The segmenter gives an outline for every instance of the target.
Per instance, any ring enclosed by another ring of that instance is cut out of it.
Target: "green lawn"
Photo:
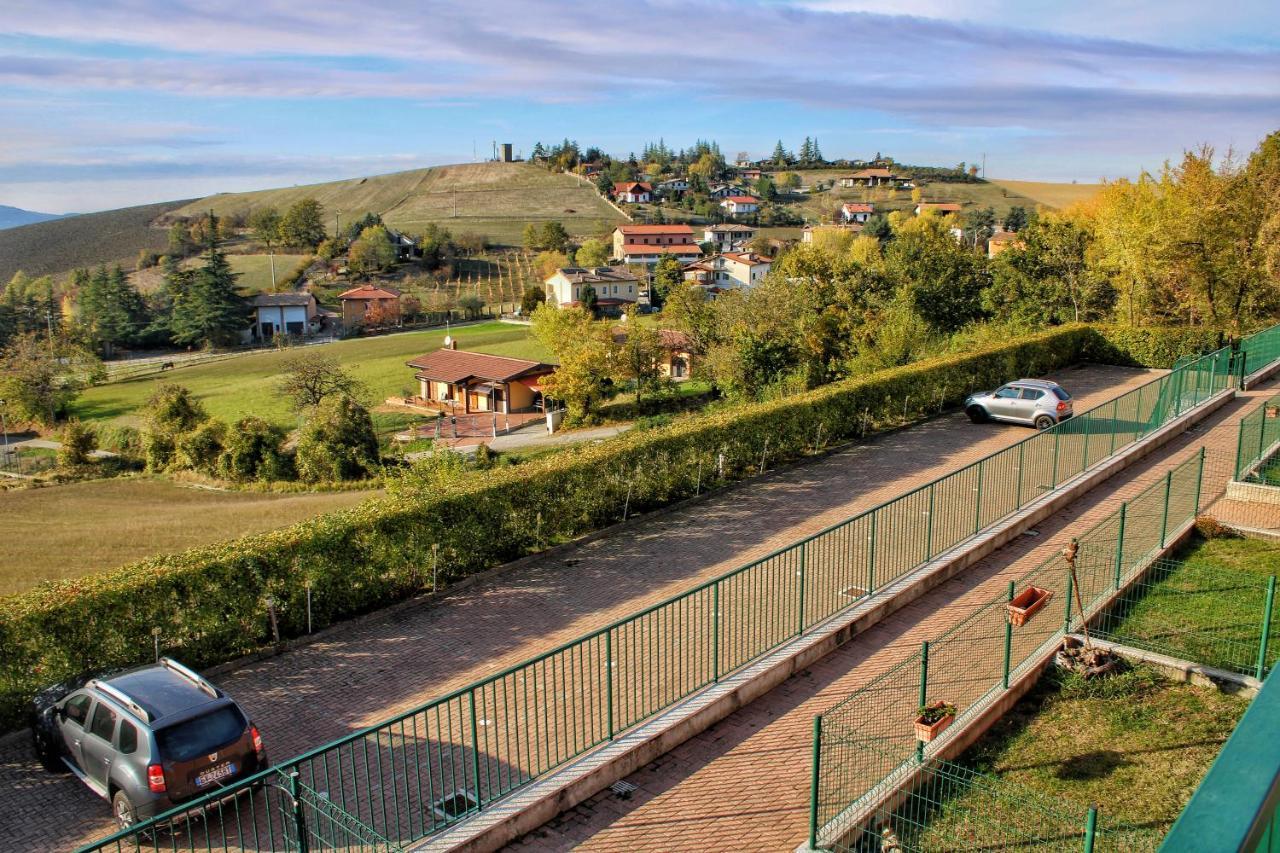
[[[241,292],[247,295],[272,292],[271,256],[266,254],[231,254],[227,256],[232,268],[239,276],[237,283]],[[276,254],[274,258],[276,281],[282,281],[297,269],[309,257],[302,255]],[[201,263],[199,257],[188,260],[188,266],[195,266]]]
[[[115,421],[136,426],[140,423],[137,412],[157,386],[163,383],[175,383],[188,387],[213,416],[230,422],[247,415],[256,415],[290,428],[298,424],[288,402],[275,391],[285,362],[305,350],[289,349],[254,353],[207,364],[176,368],[161,375],[103,385],[88,389],[74,405],[74,415],[86,421]],[[317,350],[333,356],[369,388],[369,402],[377,404],[389,396],[417,388],[412,369],[405,366],[407,360],[442,346],[445,329],[355,339],[320,345]],[[493,322],[452,329],[460,348],[529,359],[547,360],[551,357],[531,335],[527,327]]]

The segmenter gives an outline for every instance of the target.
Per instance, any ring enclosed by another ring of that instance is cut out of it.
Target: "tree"
[[[324,209],[315,198],[305,198],[294,203],[284,215],[280,223],[280,238],[285,245],[301,248],[314,248],[324,240],[327,234],[323,221]]]
[[[417,244],[422,253],[421,263],[427,270],[435,270],[444,265],[457,249],[450,232],[436,223],[428,223]]]
[[[936,332],[947,333],[953,332],[983,316],[982,293],[988,282],[985,266],[977,254],[959,244],[950,233],[951,218],[929,215],[904,219],[884,251],[884,268],[891,280],[908,295],[916,312]]]
[[[598,295],[593,285],[589,283],[585,283],[581,288],[579,300],[582,306],[594,317],[598,307]]]
[[[1035,220],[1020,232],[1020,243],[1000,253],[991,264],[992,282],[983,298],[985,307],[997,320],[1039,327],[1047,324],[1080,321],[1094,321],[1104,318],[1111,308],[1115,293],[1105,279],[1088,268],[1088,256],[1091,239],[1087,231],[1069,217],[1052,214]]]
[[[357,273],[366,274],[390,269],[397,261],[397,253],[386,228],[382,224],[365,228],[351,245],[348,252],[348,266]]]
[[[234,342],[248,322],[249,310],[245,301],[237,292],[236,281],[238,274],[233,271],[225,255],[221,250],[216,227],[210,229],[201,267],[194,271],[185,292],[175,304],[170,325],[173,338],[179,344],[201,344],[206,346]],[[210,218],[216,226],[216,217],[211,213]]]
[[[60,467],[73,468],[87,464],[91,461],[93,452],[98,446],[98,439],[95,429],[90,425],[83,424],[79,419],[73,418],[66,423],[60,434],[60,446],[57,453],[57,462]]]
[[[993,208],[989,206],[982,208],[975,208],[967,210],[962,214],[963,231],[966,242],[970,247],[979,247],[994,233],[995,221],[995,213]]]
[[[614,367],[616,344],[606,324],[595,322],[590,312],[583,307],[573,306],[560,309],[544,304],[532,314],[532,329],[536,338],[556,355],[559,364],[557,369],[542,382],[546,396],[565,404],[569,423],[582,423],[593,417],[600,401],[604,398]]]
[[[666,301],[670,293],[680,287],[683,281],[683,267],[678,259],[670,255],[664,255],[654,267],[652,283],[651,298],[655,306],[660,308]]]
[[[570,266],[568,257],[561,251],[541,251],[533,260],[533,265],[544,280],[555,274],[558,269]]]
[[[258,417],[245,417],[236,422],[226,436],[223,450],[217,461],[217,472],[220,477],[237,482],[256,480],[265,481],[288,480],[294,476],[291,456],[282,449],[286,431]]]
[[[543,224],[539,230],[539,244],[538,248],[558,252],[565,252],[570,244],[570,236],[562,223],[554,220]]]
[[[6,416],[11,420],[27,421],[51,426],[64,414],[83,389],[103,376],[101,363],[92,353],[64,340],[49,342],[39,332],[29,331],[16,334],[0,352],[0,399],[5,400]]]
[[[300,478],[308,482],[342,481],[367,478],[379,468],[378,444],[371,417],[367,409],[348,396],[332,396],[324,400],[313,411],[300,433],[296,453],[296,466]]]
[[[528,251],[537,251],[542,248],[542,241],[541,232],[537,224],[530,222],[525,225],[522,234],[522,244],[524,249]]]
[[[80,292],[80,311],[82,324],[90,339],[101,345],[105,356],[111,356],[116,346],[125,344],[137,338],[148,322],[145,303],[120,266],[116,265],[110,273],[103,267],[85,281]]]
[[[177,435],[174,440],[174,452],[170,467],[197,471],[212,476],[217,474],[218,461],[223,452],[227,436],[226,424],[217,419],[207,419],[191,430]]]
[[[798,173],[792,172],[788,172],[780,176],[779,182],[782,187],[790,192],[795,192],[801,187],[802,183],[801,177]]]
[[[267,206],[256,210],[250,215],[248,223],[255,239],[262,243],[269,251],[280,238],[282,219],[278,210],[273,206]]]
[[[1013,206],[1009,210],[1005,217],[1003,225],[1007,231],[1018,232],[1022,230],[1028,223],[1028,213],[1025,207],[1019,206]]]
[[[792,161],[792,157],[786,150],[781,140],[778,140],[771,158],[772,164],[776,167],[783,168],[789,165]]]
[[[659,362],[664,353],[659,334],[653,327],[638,323],[628,323],[625,337],[617,352],[615,378],[622,382],[634,382],[637,409],[641,405],[643,393],[655,387],[661,378]]]
[[[143,448],[147,469],[154,471],[165,470],[174,464],[178,440],[181,436],[194,430],[209,419],[203,405],[191,395],[189,389],[175,384],[167,383],[158,387],[148,399],[142,410],[142,417],[144,425]]]
[[[529,318],[540,305],[546,302],[547,298],[545,291],[542,287],[535,285],[531,285],[526,287],[522,295],[521,302],[521,315]]]
[[[285,361],[283,365],[283,375],[277,386],[278,393],[289,398],[297,411],[305,411],[318,405],[328,397],[337,395],[359,397],[366,391],[365,386],[343,368],[340,362],[334,357],[316,350],[309,350]]]
[[[576,256],[577,265],[583,267],[603,267],[609,262],[610,247],[601,239],[591,238],[584,241],[577,251]]]
[[[184,222],[175,222],[168,229],[168,255],[181,258],[187,257],[193,247],[188,224]]]
[[[755,193],[761,198],[767,201],[771,201],[775,199],[777,195],[776,187],[772,179],[767,175],[761,175],[755,182],[754,187]]]

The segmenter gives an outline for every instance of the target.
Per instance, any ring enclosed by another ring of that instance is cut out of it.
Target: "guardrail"
[[[1241,355],[1239,374],[1242,379],[1270,365],[1280,358],[1280,326],[1273,326],[1239,340],[1238,350]]]
[[[676,596],[426,704],[283,763],[282,769],[300,772],[303,784],[328,796],[349,818],[380,837],[399,843],[424,838],[469,815],[777,648],[1026,506],[1234,384],[1232,352],[1222,348],[1096,408]],[[213,795],[83,849],[92,852],[140,842],[151,829],[214,802]],[[241,830],[223,820],[220,830],[224,844]]]
[[[1243,417],[1240,421],[1234,475],[1235,480],[1242,481],[1258,473],[1264,462],[1275,452],[1277,443],[1280,439],[1280,394],[1270,398]]]

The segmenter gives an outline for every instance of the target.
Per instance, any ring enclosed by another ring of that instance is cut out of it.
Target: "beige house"
[[[690,378],[694,357],[692,342],[684,332],[668,329],[657,330],[663,354],[657,359],[657,365],[663,377],[679,382]],[[626,340],[627,330],[620,326],[613,329],[613,336],[616,342],[621,343]]]
[[[363,326],[374,326],[393,325],[399,322],[401,294],[396,289],[369,284],[361,287],[351,289],[339,295],[342,308],[342,319],[344,328],[350,329]]]
[[[901,177],[894,174],[889,169],[876,167],[864,169],[847,176],[839,177],[838,182],[840,187],[845,188],[886,186],[894,186],[903,181]]]
[[[683,271],[685,280],[695,282],[710,290],[722,290],[734,288],[748,288],[754,286],[764,279],[771,268],[772,259],[760,255],[753,252],[726,252],[686,266]]]
[[[569,267],[557,269],[544,283],[548,302],[559,307],[565,307],[580,304],[584,290],[588,285],[595,291],[597,310],[606,314],[620,314],[639,300],[639,280],[625,265],[590,268]]]
[[[538,411],[544,406],[540,380],[555,370],[554,365],[521,359],[457,350],[455,344],[406,362],[414,371],[420,387],[420,396],[414,403],[425,403],[452,413],[496,412],[502,414]]]
[[[998,231],[991,236],[988,241],[988,259],[993,258],[1007,249],[1014,247],[1020,247],[1024,245],[1019,236],[1016,232],[1002,231]]]
[[[756,237],[757,227],[736,223],[723,223],[725,224],[709,225],[704,229],[703,243],[714,243],[714,250],[719,252],[732,251],[739,248],[745,243]]]

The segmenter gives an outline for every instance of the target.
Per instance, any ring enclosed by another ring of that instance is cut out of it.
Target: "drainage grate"
[[[477,799],[473,792],[464,789],[454,791],[432,803],[432,810],[436,818],[443,821],[452,821],[477,808],[479,804]]]
[[[866,589],[856,586],[850,586],[840,591],[841,595],[852,598],[859,598],[864,597],[867,593]]]
[[[638,786],[625,780],[619,780],[610,786],[610,791],[622,800],[629,800],[634,792],[638,790]]]

